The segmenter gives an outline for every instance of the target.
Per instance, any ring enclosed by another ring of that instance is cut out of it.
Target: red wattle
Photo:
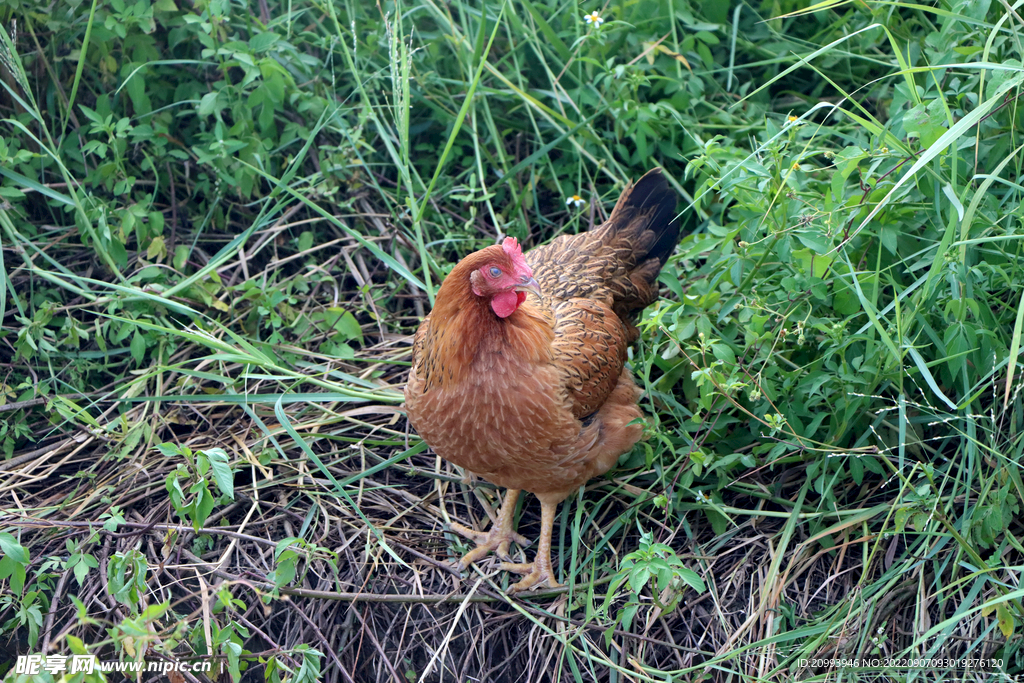
[[[518,307],[525,296],[525,292],[507,291],[494,295],[491,299],[491,307],[495,314],[501,318],[505,318],[512,314]]]

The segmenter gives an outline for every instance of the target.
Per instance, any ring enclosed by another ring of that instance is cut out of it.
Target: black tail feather
[[[680,224],[676,217],[677,196],[660,169],[653,169],[624,191],[607,221],[585,232],[560,236],[548,244],[528,251],[526,258],[548,301],[555,302],[578,298],[593,298],[610,302],[612,309],[629,327],[632,339],[636,333],[630,322],[636,313],[656,299],[658,290],[656,282],[659,272],[671,255],[679,239]]]
[[[638,244],[650,244],[645,253],[637,253],[635,257],[638,265],[656,257],[662,267],[667,262],[679,240],[680,222],[676,216],[677,194],[669,184],[661,169],[655,168],[644,174],[620,199],[612,213],[621,211],[634,216],[644,216],[646,220],[639,222],[630,219],[620,224],[627,229],[635,226],[655,234],[653,241],[648,238],[639,239],[640,235],[632,236],[623,236]]]

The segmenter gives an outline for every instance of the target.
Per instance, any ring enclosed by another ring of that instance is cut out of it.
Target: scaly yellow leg
[[[551,546],[554,521],[558,503],[548,503],[542,502],[542,510],[541,533],[534,562],[522,564],[504,563],[500,564],[501,569],[524,575],[522,580],[510,586],[510,591],[517,592],[533,588],[547,587],[556,588],[562,585],[556,581],[551,562]]]

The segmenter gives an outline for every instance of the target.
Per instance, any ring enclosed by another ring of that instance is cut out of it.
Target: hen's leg
[[[456,523],[451,523],[451,529],[460,535],[476,542],[477,546],[461,558],[458,567],[462,570],[493,551],[502,559],[510,559],[509,549],[510,543],[514,541],[521,546],[529,545],[529,540],[515,532],[514,521],[515,509],[520,490],[508,489],[497,520],[487,532],[480,532]]]
[[[524,564],[502,563],[501,569],[524,575],[523,579],[509,587],[513,593],[531,588],[547,586],[553,588],[561,586],[555,579],[551,561],[551,545],[554,521],[558,502],[542,502],[542,511],[541,532],[534,562]]]

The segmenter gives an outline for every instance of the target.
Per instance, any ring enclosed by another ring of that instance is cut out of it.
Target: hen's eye
[[[497,266],[493,266],[489,269],[489,273],[492,278],[496,278],[500,276],[501,272],[500,268],[496,267]]]

